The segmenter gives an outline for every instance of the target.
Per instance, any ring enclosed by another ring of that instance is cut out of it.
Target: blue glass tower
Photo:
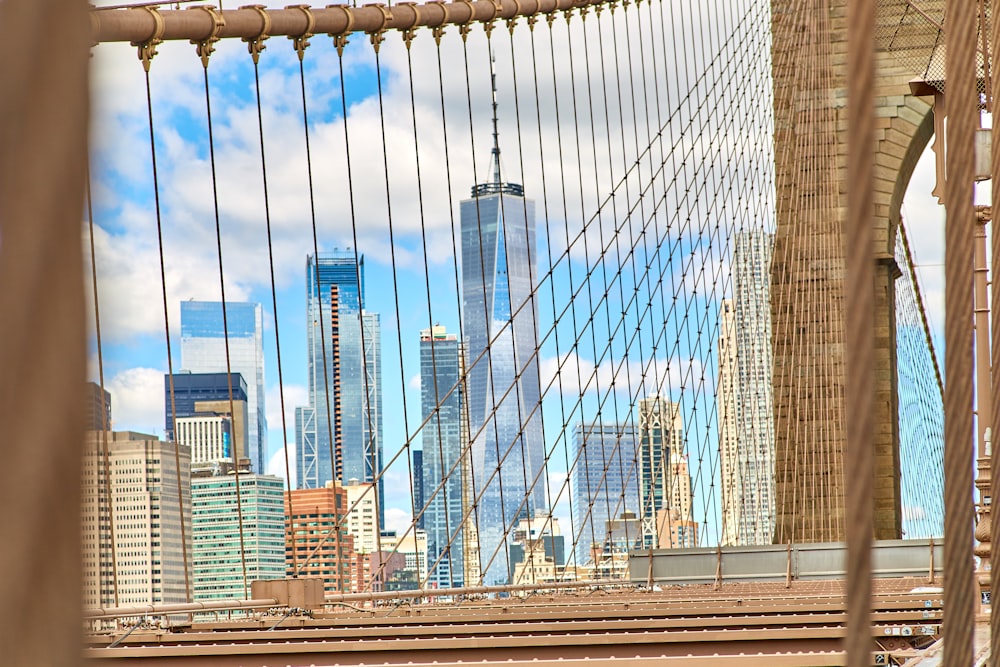
[[[518,518],[545,509],[544,445],[540,406],[540,388],[536,348],[538,339],[537,306],[533,298],[537,254],[534,201],[525,198],[522,185],[501,182],[494,85],[494,118],[493,181],[473,186],[471,199],[461,201],[463,334],[467,340],[466,356],[475,494],[482,496],[478,504],[480,559],[486,583],[506,582],[510,577],[506,543]]]
[[[246,383],[249,457],[254,471],[264,473],[268,458],[263,345],[262,340],[263,320],[262,307],[259,303],[231,302],[226,303],[224,322],[221,302],[183,301],[181,305],[181,346],[182,368],[193,373],[224,373],[227,369],[227,334],[230,372],[241,374]]]
[[[418,512],[426,506],[420,523],[427,532],[429,584],[441,588],[464,585],[464,534],[462,530],[463,508],[462,468],[463,440],[462,416],[465,399],[461,380],[462,350],[456,334],[447,334],[443,326],[437,325],[420,333],[421,394],[422,417],[426,422],[422,430],[421,477],[414,480],[415,486],[414,498]]]
[[[636,466],[638,443],[638,431],[634,423],[607,423],[596,422],[589,424],[577,423],[574,432],[574,465],[571,477],[573,504],[573,531],[577,564],[582,565],[591,560],[591,544],[603,545],[609,538],[610,522],[621,517],[626,512],[639,513],[638,470]],[[641,541],[641,531],[629,536],[634,544]]]
[[[299,488],[320,488],[333,478],[345,484],[352,479],[371,482],[382,468],[382,444],[380,322],[378,314],[363,312],[364,260],[347,251],[306,257],[307,313],[308,405],[296,409],[297,480]],[[381,483],[379,490],[380,501],[384,496]],[[380,520],[384,510],[380,502]]]

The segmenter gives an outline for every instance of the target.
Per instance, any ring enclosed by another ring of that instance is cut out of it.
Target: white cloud
[[[571,352],[559,357],[542,357],[540,364],[540,373],[543,391],[549,386],[551,391],[557,391],[561,381],[562,396],[579,396],[583,394],[596,394],[599,388],[602,396],[608,393],[613,384],[615,390],[626,395],[641,397],[658,391],[665,394],[674,394],[702,382],[703,364],[700,359],[684,360],[668,360],[660,358],[622,362],[621,360],[605,361],[595,367],[594,362]],[[711,378],[705,377],[704,381],[710,384]],[[631,387],[628,383],[627,378],[633,382]]]
[[[421,387],[421,377],[419,374],[415,374],[409,379],[408,386],[410,389],[419,391]]]
[[[162,435],[164,422],[164,371],[151,368],[137,367],[119,372],[106,383],[106,388],[111,393],[113,426],[115,430],[129,430]]]
[[[412,516],[410,512],[405,510],[394,507],[390,507],[385,510],[385,517],[386,529],[392,531],[396,531],[397,535],[402,535],[408,531],[412,524]]]
[[[285,448],[279,447],[269,458],[266,467],[266,474],[275,475],[287,480],[289,488],[296,489],[297,480],[295,462],[296,451],[294,442],[288,442]],[[286,476],[285,459],[285,453],[286,447],[288,451],[289,463],[289,474]]]

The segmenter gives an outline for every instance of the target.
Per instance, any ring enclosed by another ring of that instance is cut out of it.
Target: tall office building
[[[222,302],[183,301],[181,305],[181,368],[196,373],[227,372],[227,331],[228,335],[229,372],[241,374],[246,384],[249,431],[249,456],[254,472],[264,472],[268,461],[265,392],[264,359],[262,339],[263,323],[262,306],[256,303],[227,302],[224,322]]]
[[[191,552],[191,513],[190,450],[183,445],[164,442],[154,436],[131,432],[109,432],[89,431],[85,437],[82,488],[82,531],[85,607],[180,603],[189,601],[185,583],[185,545],[189,572]]]
[[[604,533],[608,522],[621,516],[626,512],[637,514],[639,510],[638,472],[636,455],[638,450],[638,431],[634,423],[607,423],[596,422],[589,424],[578,423],[574,429],[574,450],[573,458],[576,462],[571,474],[573,501],[573,532],[577,565],[585,565],[591,557],[593,545],[598,545],[598,554],[607,537]],[[631,536],[635,540],[641,537],[638,533]]]
[[[771,544],[775,520],[774,495],[774,444],[771,369],[772,362],[769,287],[772,236],[762,231],[737,233],[733,258],[733,297],[721,303],[718,344],[719,364],[717,391],[717,414],[721,468],[722,523],[722,544],[727,545]]]
[[[436,325],[420,332],[421,402],[423,426],[422,433],[422,482],[421,499],[425,505],[422,524],[427,533],[430,571],[430,585],[442,588],[464,585],[464,535],[462,529],[464,512],[462,472],[467,441],[463,439],[466,399],[464,394],[462,346],[455,334],[448,334],[444,326]]]
[[[239,509],[237,505],[236,476],[228,465],[221,465],[216,474],[206,473],[193,475],[191,484],[194,601],[242,598],[250,591],[244,587],[243,566],[245,562],[247,587],[254,580],[284,579],[286,575],[284,481],[279,477],[242,471],[239,475]],[[241,553],[240,514],[242,518],[243,549]]]
[[[382,469],[381,365],[380,322],[378,314],[364,311],[364,260],[347,251],[306,258],[307,309],[308,405],[296,409],[297,480],[299,488],[323,488],[328,481],[335,480],[343,484],[352,479],[372,482]],[[379,503],[380,524],[384,526],[384,502]],[[384,490],[379,482],[379,499],[384,501]]]
[[[541,418],[538,362],[535,351],[538,343],[537,305],[533,298],[537,275],[534,201],[525,198],[522,185],[502,182],[496,127],[496,98],[494,89],[493,181],[473,186],[470,199],[461,201],[463,334],[466,339],[470,431],[473,435],[473,466],[476,492],[481,494],[478,517],[480,557],[484,568],[494,559],[485,573],[486,583],[507,581],[511,574],[504,556],[511,528],[520,518],[547,509],[544,480],[544,442]]]
[[[111,399],[110,394],[107,390],[103,390],[100,385],[93,382],[86,382],[84,394],[85,412],[85,424],[84,429],[90,431],[100,431],[111,430],[112,425],[111,416]]]
[[[423,475],[423,453],[421,449],[412,448],[412,488],[413,504],[419,517],[415,517],[415,522],[418,528],[425,528],[425,520],[424,515],[420,513],[425,504],[424,500]]]
[[[683,460],[684,452],[683,423],[679,405],[659,395],[641,399],[638,406],[639,416],[639,468],[640,516],[643,526],[644,546],[658,546],[657,513],[668,508],[676,510],[680,519],[690,519],[691,507],[689,477],[686,489],[686,502],[684,488],[678,488],[678,479],[672,464]]]

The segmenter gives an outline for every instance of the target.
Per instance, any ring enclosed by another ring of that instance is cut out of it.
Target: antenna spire
[[[491,50],[490,57],[490,72],[492,88],[492,103],[493,143],[491,159],[493,170],[492,181],[476,184],[472,187],[472,198],[498,194],[506,194],[520,197],[524,197],[523,185],[515,183],[506,183],[501,181],[498,118],[497,92],[495,68],[495,55]]]
[[[498,114],[497,93],[495,69],[495,54],[491,51],[490,71],[492,86],[493,128],[493,147],[492,151],[493,169],[493,183],[499,186],[501,182],[500,177],[500,154],[498,138]]]

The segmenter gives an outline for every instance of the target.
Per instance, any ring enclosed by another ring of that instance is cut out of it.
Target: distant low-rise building
[[[605,523],[604,533],[605,537],[602,543],[592,545],[586,576],[591,579],[606,580],[627,580],[629,576],[628,567],[629,553],[644,546],[645,539],[644,521],[634,513],[626,511],[616,518]]]
[[[565,563],[565,541],[560,529],[558,518],[544,512],[537,512],[533,518],[521,518],[512,534],[509,555],[511,574],[510,583],[518,584],[555,580],[546,578],[562,573]],[[530,578],[525,582],[524,577]]]
[[[285,493],[285,513],[289,517],[286,533],[286,561],[288,576],[324,578],[326,594],[350,592],[352,584],[351,562],[354,557],[354,539],[347,529],[347,493],[339,484],[329,481],[325,487],[316,489],[299,489]]]
[[[372,483],[362,483],[353,478],[344,489],[346,493],[347,530],[353,538],[354,548],[354,561],[351,568],[352,574],[352,591],[367,591],[371,573],[369,555],[378,552],[378,538],[380,530],[376,499],[376,486]]]
[[[411,571],[413,575],[404,577],[401,575],[396,578],[418,583],[411,588],[423,587],[428,578],[428,537],[426,531],[416,528],[412,528],[400,536],[396,531],[382,531],[380,538],[381,551],[385,554],[397,553],[405,556],[405,569]],[[376,576],[377,572],[373,571],[372,576]],[[383,577],[384,582],[388,581]]]

